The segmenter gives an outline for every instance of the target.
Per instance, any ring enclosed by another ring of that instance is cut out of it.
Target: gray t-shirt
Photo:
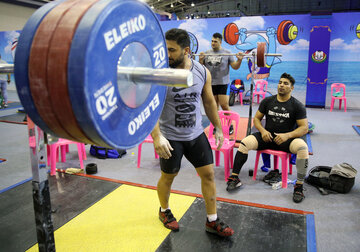
[[[211,74],[212,78],[212,85],[226,85],[230,83],[229,71],[229,67],[230,63],[235,61],[234,57],[232,56],[205,56],[204,63],[204,64],[209,70]],[[231,54],[231,52],[223,48],[216,52],[212,50],[212,49],[205,52],[205,54]]]
[[[161,133],[169,140],[182,141],[190,141],[195,139],[203,132],[201,108],[201,96],[204,85],[206,81],[206,71],[203,65],[198,62],[192,60],[192,66],[190,70],[193,74],[193,86],[187,88],[169,87],[167,89],[167,94],[165,104],[159,121]]]

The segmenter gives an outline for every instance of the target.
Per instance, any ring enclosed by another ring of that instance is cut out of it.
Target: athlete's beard
[[[184,59],[184,55],[180,54],[182,55],[178,58],[177,59],[173,59],[172,63],[169,63],[170,67],[172,68],[176,68],[181,64],[183,63]]]

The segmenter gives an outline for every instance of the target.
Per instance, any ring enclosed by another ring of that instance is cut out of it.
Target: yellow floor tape
[[[158,218],[159,204],[156,190],[124,185],[120,187],[54,232],[56,250],[61,252],[78,251],[109,251],[113,252],[118,251],[155,251],[171,231],[165,228]],[[191,205],[196,198],[177,194],[171,194],[170,201],[170,206],[175,217],[179,221],[186,211]],[[38,244],[31,248],[27,251],[38,251]]]

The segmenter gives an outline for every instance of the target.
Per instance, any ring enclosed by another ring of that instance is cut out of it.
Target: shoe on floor
[[[212,233],[216,234],[223,237],[228,237],[233,235],[234,234],[234,230],[227,225],[218,218],[217,219],[216,221],[208,222],[210,221],[206,220],[206,231]]]
[[[229,135],[231,135],[235,132],[234,131],[233,125],[230,125],[229,130]]]
[[[179,230],[179,226],[177,220],[176,222],[176,218],[173,215],[170,209],[168,209],[164,212],[161,212],[161,207],[159,210],[159,217],[160,221],[164,224],[165,227],[174,231],[178,231]]]
[[[275,175],[269,179],[268,184],[271,185],[278,182],[282,181],[282,174],[279,173],[275,173]]]
[[[300,203],[305,197],[304,193],[303,192],[303,184],[295,184],[294,188],[293,197],[293,201],[296,203]]]
[[[238,176],[232,175],[228,178],[227,185],[227,186],[226,190],[229,191],[233,190],[240,187],[242,185],[241,181]]]
[[[270,179],[274,177],[274,176],[278,176],[279,174],[279,170],[277,169],[275,170],[273,170],[269,172],[269,173],[264,176],[263,180],[265,183],[269,183]]]

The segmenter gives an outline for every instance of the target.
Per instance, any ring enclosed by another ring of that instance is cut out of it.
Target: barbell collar
[[[141,82],[141,84],[153,84],[170,86],[179,87],[191,87],[193,84],[193,76],[191,71],[183,69],[176,69],[166,68],[156,69],[144,67],[118,67],[117,72],[118,75],[128,75],[129,81],[133,81],[135,83]],[[0,64],[0,74],[14,73],[14,64]]]
[[[156,69],[144,67],[118,67],[117,72],[118,75],[128,75],[129,80],[135,83],[141,82],[147,84],[155,84],[168,86],[181,87],[189,87],[193,85],[193,77],[192,73],[188,70],[184,69],[176,69],[168,68]]]
[[[12,64],[0,64],[0,74],[2,74],[13,73],[14,71],[14,65]]]

